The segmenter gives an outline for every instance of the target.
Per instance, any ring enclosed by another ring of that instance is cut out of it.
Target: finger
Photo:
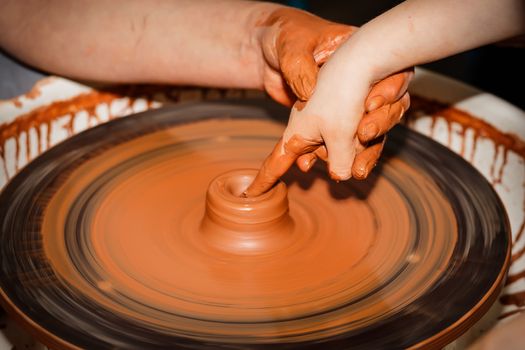
[[[315,143],[306,141],[298,135],[294,135],[289,140],[285,142],[281,139],[274,148],[272,152],[265,160],[254,180],[243,194],[247,197],[255,197],[269,190],[287,170],[291,167],[298,157],[304,154],[313,152],[319,145]]]
[[[410,104],[409,94],[405,93],[403,97],[395,103],[386,105],[378,109],[365,114],[365,115],[359,123],[357,132],[359,139],[363,144],[371,141],[384,134],[397,124],[399,123],[404,113],[408,108]]]
[[[386,136],[381,136],[381,137],[373,141],[373,143],[371,144],[362,151],[356,155],[354,162],[352,166],[352,176],[357,179],[361,180],[367,178],[370,173],[376,165],[382,152],[386,138]]]
[[[326,162],[328,161],[328,153],[325,145],[322,145],[318,147],[314,152],[316,154],[317,158],[322,160]]]
[[[316,84],[318,71],[319,69],[312,54],[313,50],[307,47],[298,47],[291,49],[280,57],[280,68],[288,85],[299,100],[305,101],[309,99],[312,94]]]
[[[280,73],[272,69],[267,69],[264,74],[265,74],[264,80],[264,89],[272,99],[281,104],[288,107],[292,107],[296,100],[296,97],[287,84]]]
[[[281,139],[276,145],[270,155],[265,159],[254,180],[247,189],[242,193],[246,197],[255,197],[265,192],[271,188],[280,177],[284,174],[297,158],[296,155],[283,152],[283,140]]]
[[[318,159],[320,159],[326,162],[328,161],[328,154],[325,145],[320,145],[315,151],[303,155],[297,158],[296,163],[302,172],[307,172],[311,169]]]
[[[365,102],[365,108],[367,112],[375,110],[387,104],[393,103],[399,100],[406,92],[409,84],[413,76],[413,68],[411,68],[390,76],[375,84],[371,90]]]
[[[353,137],[349,138],[348,135],[354,135],[354,133],[340,131],[324,139],[328,154],[328,164],[330,177],[334,180],[338,181],[343,180],[348,180],[351,176],[351,169],[355,154],[355,149],[353,139]]]
[[[318,158],[314,151],[310,153],[307,153],[302,155],[297,158],[296,163],[296,164],[300,170],[304,172],[308,172],[313,166],[317,160]]]

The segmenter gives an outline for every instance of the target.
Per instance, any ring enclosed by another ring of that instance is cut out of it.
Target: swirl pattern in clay
[[[46,343],[57,348],[92,347],[159,348],[257,348],[261,347],[388,348],[446,345],[484,313],[498,295],[509,261],[509,231],[503,207],[487,182],[464,161],[431,140],[399,127],[389,140],[384,161],[368,181],[333,183],[319,164],[308,175],[293,170],[273,190],[257,199],[239,197],[242,189],[283,131],[283,125],[267,117],[284,114],[267,106],[233,106],[225,104],[204,103],[154,111],[102,125],[70,139],[41,156],[16,176],[0,196],[2,265],[0,279],[4,304],[34,329]]]

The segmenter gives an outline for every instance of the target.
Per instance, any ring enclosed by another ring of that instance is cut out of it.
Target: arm
[[[360,126],[362,116],[365,111],[365,100],[374,84],[389,75],[411,66],[431,61],[482,45],[518,35],[525,31],[525,2],[521,0],[467,0],[463,1],[449,0],[408,0],[366,24],[338,49],[320,71],[315,91],[306,105],[293,108],[288,125],[281,142],[264,163],[257,178],[247,191],[248,195],[256,195],[268,189],[293,163],[294,159],[305,156],[326,158],[329,164],[329,172],[334,179],[345,180],[352,176],[360,178],[356,163],[365,163],[370,159],[363,155],[363,151],[370,152],[370,147],[365,150],[361,135],[366,126]],[[384,132],[370,126],[371,133]]]
[[[264,88],[276,101],[291,106],[296,98],[306,100],[311,94],[317,78],[318,68],[357,28],[327,21],[306,12],[271,3],[236,0],[158,0],[154,1],[124,0],[105,1],[99,0],[46,0],[0,0],[0,47],[27,63],[48,72],[79,79],[105,82],[189,84],[233,88]],[[385,104],[396,95],[406,76],[402,75],[396,79],[382,83],[376,92]]]
[[[355,32],[356,28],[327,21],[306,12],[270,3],[235,0],[158,0],[154,1],[126,0],[103,1],[31,0],[0,0],[0,46],[26,63],[56,74],[84,80],[129,83],[137,82],[199,85],[233,88],[252,88],[265,89],[272,98],[283,104],[291,106],[296,99],[305,100],[309,98],[315,85],[319,68],[341,43]],[[384,106],[383,110],[372,114],[371,120],[385,130],[391,128],[393,118],[397,121],[408,104],[407,85],[412,73],[409,71],[389,77],[375,86],[367,103],[370,111]],[[306,156],[296,160],[304,171],[312,166],[314,158]],[[380,151],[375,147],[369,153],[379,157]],[[393,106],[392,113],[383,113],[388,106]],[[366,135],[367,128],[361,134]]]
[[[25,1],[3,0],[0,18],[0,44],[7,51],[29,64],[47,71],[79,79],[114,82],[140,82],[190,84],[235,87],[262,88],[261,53],[255,36],[251,35],[257,23],[280,5],[236,1],[213,1],[169,0],[147,1],[133,0],[95,1],[83,0],[75,1],[53,0],[48,1],[32,0]]]
[[[353,93],[336,81],[335,75],[342,75],[349,78],[359,71],[364,72],[358,76],[368,79],[370,83],[406,67],[429,62],[480,46],[516,36],[525,31],[525,2],[521,0],[467,0],[463,1],[447,0],[408,0],[365,25],[349,42],[342,46],[326,69],[323,80],[318,89],[319,98],[327,94],[328,83],[344,90],[337,96],[344,98]],[[341,104],[342,100],[331,100]]]

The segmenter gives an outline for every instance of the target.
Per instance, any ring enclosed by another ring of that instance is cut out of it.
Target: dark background
[[[522,84],[525,80],[525,40],[521,40],[521,48],[501,44],[486,46],[421,66],[434,71],[457,79],[496,95],[525,110],[525,88]],[[333,21],[360,26],[403,1],[383,0],[358,0],[346,1],[324,0],[296,0],[294,1],[272,1],[305,9],[322,17]]]

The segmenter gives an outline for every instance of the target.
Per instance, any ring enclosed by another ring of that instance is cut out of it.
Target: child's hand
[[[337,180],[345,180],[351,177],[362,179],[366,178],[377,162],[382,152],[386,133],[399,122],[410,103],[409,96],[406,90],[413,73],[411,69],[387,78],[371,87],[367,86],[361,89],[363,96],[354,93],[356,101],[346,101],[348,106],[354,106],[354,110],[331,110],[331,98],[337,98],[337,93],[323,101],[316,98],[309,104],[298,100],[292,110],[288,124],[283,136],[263,164],[256,178],[244,194],[247,196],[256,196],[266,191],[296,162],[301,170],[308,171],[319,157],[328,162],[331,177]],[[364,116],[359,119],[354,116]]]
[[[347,26],[330,22],[303,11],[288,8],[275,10],[262,24],[261,45],[265,61],[263,71],[264,86],[269,95],[278,102],[290,106],[298,99],[299,101],[292,111],[288,125],[283,138],[266,160],[254,182],[246,192],[247,196],[255,196],[268,190],[279,177],[283,175],[295,161],[302,171],[308,171],[318,158],[330,162],[331,177],[343,180],[351,176],[362,179],[366,178],[377,162],[384,144],[384,134],[398,123],[409,104],[407,86],[413,75],[412,69],[392,75],[369,88],[367,97],[359,116],[366,112],[360,122],[351,128],[352,135],[358,135],[351,145],[346,141],[346,150],[336,151],[338,135],[350,135],[340,128],[342,122],[350,119],[348,114],[332,111],[321,116],[307,111],[300,111],[314,91],[320,67],[344,41],[357,31],[357,27]],[[352,161],[341,161],[343,153],[349,155]],[[339,163],[349,165],[344,171]],[[327,152],[332,148],[331,157]]]
[[[307,101],[312,94],[315,87],[320,66],[334,53],[336,49],[350,37],[358,28],[328,21],[307,12],[291,8],[278,8],[260,23],[259,31],[254,31],[260,43],[264,59],[263,68],[263,82],[265,90],[275,100],[283,105],[292,106],[296,100]],[[406,91],[406,87],[411,77],[407,71],[393,76],[377,84],[371,92],[367,101],[367,110],[372,111],[384,105],[396,103]]]
[[[343,180],[352,177],[365,177],[381,150],[381,143],[366,148],[363,142],[375,134],[380,135],[398,120],[408,106],[408,95],[400,99],[398,104],[392,104],[364,118],[366,100],[374,84],[408,67],[429,62],[482,45],[522,35],[525,29],[523,0],[472,0],[459,2],[454,0],[430,1],[407,0],[364,25],[342,44],[320,71],[314,91],[306,106],[296,105],[283,138],[266,161],[254,182],[247,190],[247,195],[257,195],[267,190],[288,168],[298,158],[302,169],[308,169],[311,161],[318,158],[327,159],[332,177]],[[375,126],[365,126],[372,120],[377,119]],[[287,76],[287,81],[294,81],[295,77]],[[404,89],[397,96],[404,95]]]

